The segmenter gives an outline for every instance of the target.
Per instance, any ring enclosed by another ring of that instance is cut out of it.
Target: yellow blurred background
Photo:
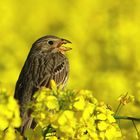
[[[72,46],[73,50],[67,54],[70,61],[70,78],[67,87],[73,89],[89,89],[94,91],[96,99],[103,101],[107,104],[110,104],[115,111],[118,105],[117,99],[121,94],[128,93],[135,95],[135,101],[134,103],[124,107],[121,112],[121,115],[140,117],[140,0],[82,0],[16,0],[1,0],[0,3],[0,87],[5,87],[13,94],[16,81],[33,42],[37,39],[45,35],[54,35],[65,38],[72,41]],[[123,133],[128,136],[131,135],[130,139],[136,139],[136,133],[131,122],[121,122],[122,129],[124,128]]]

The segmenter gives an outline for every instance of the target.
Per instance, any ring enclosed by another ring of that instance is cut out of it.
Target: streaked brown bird
[[[71,50],[71,48],[63,46],[63,44],[71,43],[71,42],[65,39],[50,35],[43,37],[39,39],[34,43],[33,44],[23,67],[19,76],[18,80],[16,84],[14,97],[19,101],[20,109],[20,113],[22,120],[22,124],[20,130],[20,131],[23,136],[26,129],[27,128],[32,128],[34,127],[33,122],[34,122],[32,118],[31,117],[31,110],[27,110],[25,106],[31,102],[32,101],[32,97],[35,91],[36,91],[43,86],[49,88],[49,84],[51,79],[52,79],[56,82],[57,86],[62,85],[64,87],[68,79],[69,71],[69,62],[66,56],[65,57],[65,52]]]

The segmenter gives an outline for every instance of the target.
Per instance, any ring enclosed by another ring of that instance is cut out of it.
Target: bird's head
[[[35,48],[40,50],[41,49],[43,51],[47,51],[58,52],[65,53],[65,52],[70,50],[73,48],[63,46],[63,44],[71,43],[70,41],[65,39],[50,35],[46,35],[48,36],[45,36],[37,40],[33,45],[33,48],[35,45]]]

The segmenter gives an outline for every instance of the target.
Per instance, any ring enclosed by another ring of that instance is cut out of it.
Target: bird
[[[50,80],[54,80],[58,88],[61,84],[61,87],[65,87],[67,80],[68,82],[69,72],[69,63],[68,59],[65,54],[65,52],[66,52],[72,49],[73,48],[63,46],[64,44],[71,43],[69,40],[61,38],[56,36],[51,35],[47,35],[40,38],[33,43],[26,60],[21,71],[19,75],[19,77],[16,83],[14,97],[18,101],[20,108],[20,114],[22,121],[22,123],[19,131],[20,131],[21,135],[24,135],[26,129],[29,128],[34,128],[36,124],[32,118],[31,117],[32,110],[26,108],[26,105],[30,103],[33,99],[33,97],[34,93],[42,87],[50,88]]]

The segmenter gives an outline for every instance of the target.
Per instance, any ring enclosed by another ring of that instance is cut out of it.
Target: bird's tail
[[[31,116],[31,113],[28,113],[32,111],[30,111],[26,112],[23,114],[22,120],[22,124],[20,130],[21,135],[23,135],[24,137],[26,130],[31,128],[34,129],[36,125],[35,121],[34,120]]]

